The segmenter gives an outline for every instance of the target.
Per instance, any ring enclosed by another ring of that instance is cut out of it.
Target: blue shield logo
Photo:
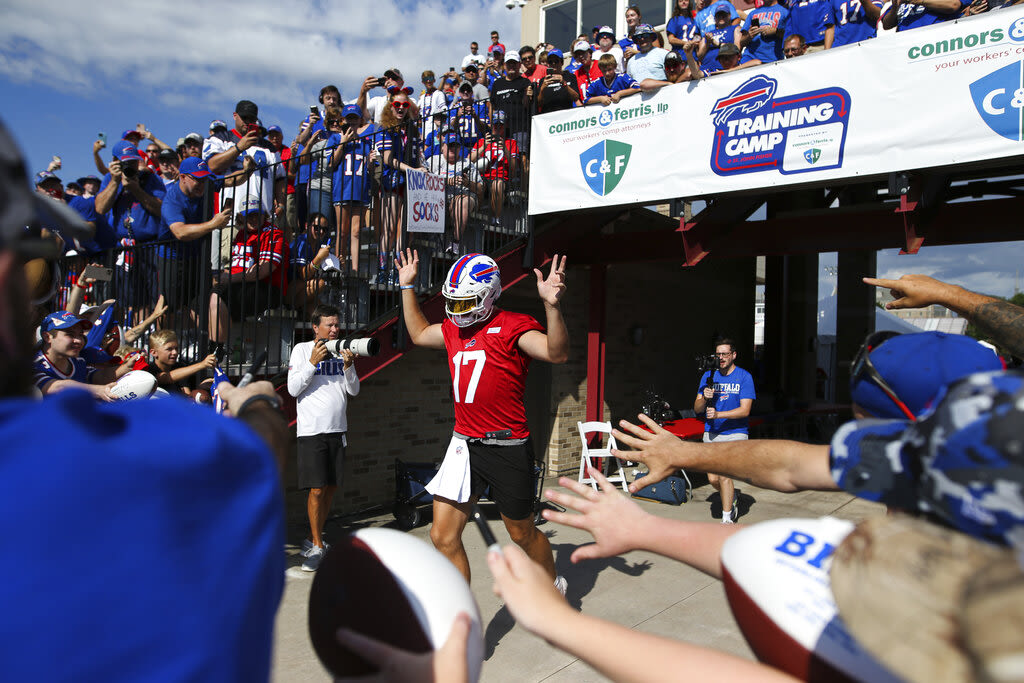
[[[1024,60],[999,69],[970,84],[971,95],[977,110],[983,121],[995,132],[1001,136],[1016,142],[1024,141]]]
[[[581,169],[585,180],[592,191],[599,196],[605,196],[614,190],[625,173],[631,154],[631,145],[610,139],[598,143],[585,151],[580,156]]]

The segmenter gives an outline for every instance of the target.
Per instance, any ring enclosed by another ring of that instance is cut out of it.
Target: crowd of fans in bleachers
[[[422,70],[418,95],[397,67],[365,79],[355,100],[345,103],[337,86],[326,85],[287,143],[284,125],[263,125],[255,102],[240,100],[228,120],[212,120],[205,134],[190,131],[170,146],[142,124],[124,131],[118,141],[96,140],[91,148],[97,173],[64,184],[58,176],[60,157],[36,177],[37,190],[63,200],[96,230],[91,240],[63,240],[70,272],[47,307],[60,309],[84,264],[106,255],[114,277],[103,293],[119,301],[133,324],[149,316],[161,294],[170,310],[157,324],[181,331],[189,326],[204,330],[215,346],[224,345],[230,323],[282,305],[303,313],[328,293],[326,272],[392,289],[398,285],[394,257],[410,239],[405,227],[405,169],[423,167],[447,179],[446,231],[434,250],[443,259],[482,247],[465,243],[472,222],[524,233],[530,120],[533,115],[579,106],[608,104],[638,92],[874,38],[878,26],[906,30],[991,9],[985,0],[918,3],[900,0],[883,5],[881,1],[763,0],[744,13],[727,0],[677,0],[663,34],[644,22],[638,6],[625,10],[626,35],[618,39],[610,26],[597,26],[565,48],[545,43],[508,50],[495,30],[485,51],[474,42],[458,69]],[[194,360],[204,357],[197,331],[187,356]],[[101,293],[93,286],[84,296],[93,304]]]

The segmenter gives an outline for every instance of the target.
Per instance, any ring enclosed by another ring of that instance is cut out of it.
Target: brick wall
[[[607,276],[605,420],[635,419],[644,387],[655,387],[674,407],[691,408],[697,381],[693,357],[698,353],[711,353],[710,338],[715,331],[736,336],[741,367],[753,354],[754,259],[705,263],[689,270],[673,263],[609,266]],[[377,505],[391,506],[394,494],[394,460],[425,462],[441,460],[454,425],[449,374],[442,351],[415,348],[362,384],[361,394],[349,404],[349,445],[344,487],[334,504],[335,513],[351,513]],[[561,366],[533,363],[526,391],[529,420],[537,452],[547,458],[549,474],[575,474],[580,450],[576,423],[585,418],[589,268],[570,268],[563,313],[570,335],[570,359]],[[506,308],[544,318],[532,277],[503,292],[500,304]],[[294,467],[285,475],[289,490],[289,520],[295,524],[305,524],[305,494],[294,489]],[[643,340],[635,346],[630,332],[633,327],[643,328]]]

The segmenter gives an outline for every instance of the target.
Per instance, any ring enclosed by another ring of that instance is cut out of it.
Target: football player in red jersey
[[[431,539],[436,548],[449,558],[469,581],[471,568],[461,539],[471,508],[485,487],[490,486],[490,497],[496,504],[512,540],[547,571],[564,596],[566,581],[556,575],[550,543],[534,524],[534,460],[525,416],[524,387],[531,359],[563,364],[568,359],[568,333],[558,304],[565,290],[565,257],[554,256],[548,277],[535,268],[538,294],[545,306],[547,332],[532,316],[495,309],[494,303],[501,293],[500,269],[490,257],[472,253],[458,259],[448,273],[442,291],[446,301],[446,320],[431,325],[422,313],[413,285],[418,271],[418,252],[408,249],[396,259],[402,293],[404,320],[414,344],[447,351],[452,380],[456,427],[440,470],[426,488],[434,497]]]

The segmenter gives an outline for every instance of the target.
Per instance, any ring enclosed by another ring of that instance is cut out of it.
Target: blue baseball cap
[[[443,135],[442,142],[449,144],[456,144],[460,143],[460,136],[456,133],[451,132]]]
[[[267,129],[268,133],[274,132],[283,134],[283,132],[282,128],[278,125],[272,125]]]
[[[68,329],[82,323],[84,331],[92,328],[92,322],[66,311],[57,311],[46,316],[40,326],[40,330],[43,332]]]
[[[114,144],[112,148],[112,157],[117,160],[121,161],[132,160],[143,160],[136,146],[130,142],[125,140],[121,140]]]
[[[554,48],[547,51],[547,58],[556,57],[560,59],[564,58],[563,52],[560,49]]]
[[[654,34],[655,32],[652,26],[648,24],[639,24],[634,31],[634,36],[637,36],[649,34]]]
[[[59,182],[61,182],[60,178],[51,172],[47,171],[43,171],[36,174],[35,179],[35,185],[38,186],[49,180],[56,180]]]
[[[207,163],[201,159],[196,157],[188,157],[179,164],[179,175],[188,175],[198,179],[205,178],[213,174],[208,167]]]
[[[227,125],[225,121],[221,120],[212,120],[208,128],[212,131],[222,128],[227,131]]]
[[[491,120],[492,124],[505,123],[507,118],[506,112],[502,110],[495,110],[491,116]]]
[[[128,129],[122,132],[122,140],[126,140],[129,136],[133,135],[138,136],[140,140],[142,138],[142,134],[138,131],[134,129]]]
[[[1016,370],[970,374],[941,391],[932,410],[916,422],[904,420],[860,420],[843,425],[832,438],[830,458],[832,477],[838,486],[857,496],[930,517],[967,534],[1007,545],[1024,530],[1024,374]]]
[[[342,110],[343,118],[346,118],[350,116],[354,116],[362,118],[363,114],[362,109],[358,105],[352,104],[344,106]]]
[[[914,415],[919,416],[929,408],[943,387],[971,373],[1003,369],[1003,363],[991,349],[966,336],[939,332],[922,332],[892,336],[868,352],[871,363],[896,395]],[[852,401],[875,417],[905,419],[904,415],[888,395],[865,373],[851,377],[850,392]]]

